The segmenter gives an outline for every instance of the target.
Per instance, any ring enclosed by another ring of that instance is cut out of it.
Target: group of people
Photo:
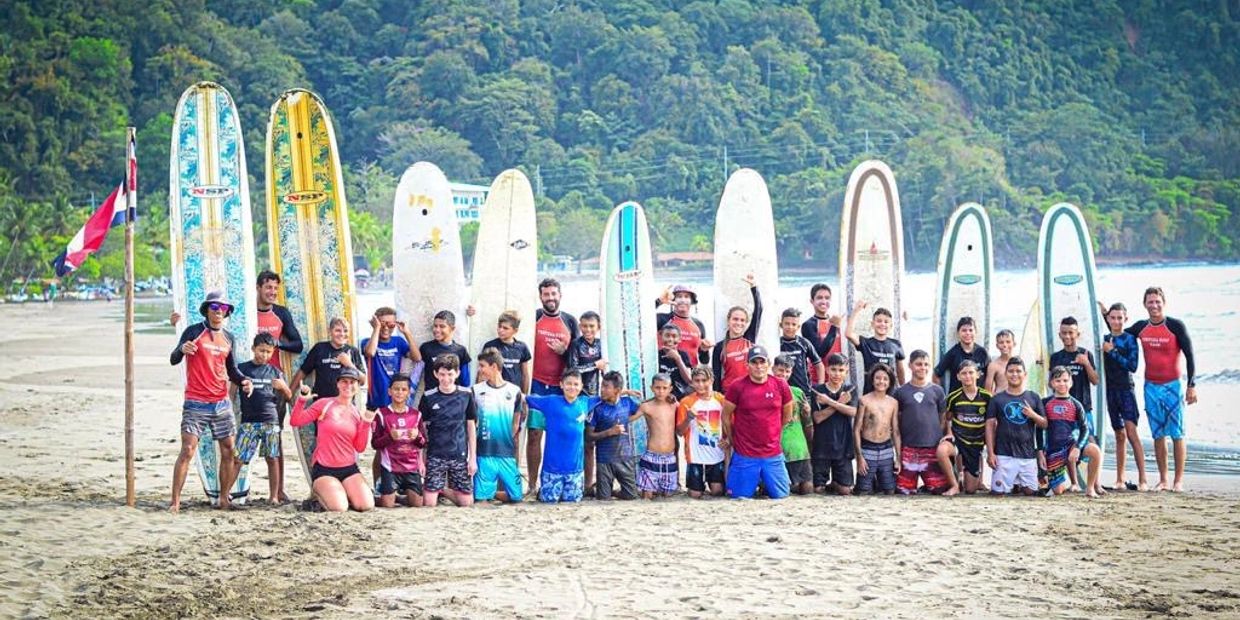
[[[770,351],[755,341],[764,303],[751,276],[752,309],[729,308],[722,338],[712,343],[694,312],[698,295],[688,286],[675,286],[658,299],[659,367],[647,386],[629,385],[603,358],[600,315],[586,311],[580,319],[560,310],[561,285],[549,277],[538,284],[540,303],[529,345],[516,338],[523,320],[514,310],[500,314],[495,337],[476,352],[476,377],[470,377],[471,352],[455,341],[456,316],[445,309],[432,317],[432,340],[415,345],[408,326],[392,308],[379,308],[370,319],[371,334],[354,347],[346,320],[332,319],[329,340],[313,345],[286,383],[279,353],[299,354],[304,346],[287,310],[275,303],[281,278],[268,270],[258,276],[259,332],[252,344],[253,360],[238,365],[233,358],[237,345],[224,325],[233,308],[221,293],[210,293],[199,308],[204,320],[184,330],[170,362],[187,364],[181,452],[174,473],[171,510],[179,509],[181,490],[198,441],[215,439],[221,448],[220,489],[229,489],[243,465],[260,453],[267,461],[272,501],[286,502],[280,437],[289,403],[291,426],[316,425],[311,475],[314,503],[329,511],[408,506],[470,505],[476,501],[516,502],[532,496],[543,502],[648,498],[678,494],[682,473],[689,496],[770,497],[815,493],[975,493],[983,488],[983,462],[992,469],[990,493],[1057,494],[1082,489],[1090,498],[1107,493],[1098,479],[1102,457],[1090,419],[1099,370],[1091,352],[1078,346],[1077,318],[1062,317],[1058,334],[1064,348],[1048,358],[1049,396],[1026,389],[1026,361],[1012,355],[1016,340],[1009,329],[998,332],[995,359],[978,342],[974,319],[959,319],[956,344],[933,366],[925,350],[908,353],[893,336],[891,311],[858,303],[846,321],[830,314],[832,291],[825,283],[811,286],[812,317],[790,307],[781,313],[779,351]],[[1161,489],[1181,490],[1185,454],[1182,404],[1196,402],[1192,346],[1183,323],[1163,315],[1163,290],[1150,287],[1143,296],[1149,318],[1130,326],[1122,303],[1102,308],[1110,329],[1103,343],[1107,406],[1116,438],[1117,486],[1123,488],[1126,445],[1134,452],[1141,490],[1147,489],[1133,378],[1140,350],[1145,354],[1145,405],[1158,457]],[[861,353],[864,381],[855,386],[846,347]],[[369,444],[375,452],[368,484],[357,460]],[[1175,482],[1167,477],[1166,437],[1174,443]],[[1187,365],[1187,392],[1180,392],[1180,355]],[[871,337],[858,334],[863,314],[869,314]],[[239,426],[234,423],[231,395],[236,394],[241,411]],[[354,404],[360,390],[366,393],[363,409]],[[220,507],[230,507],[228,492],[221,492]]]

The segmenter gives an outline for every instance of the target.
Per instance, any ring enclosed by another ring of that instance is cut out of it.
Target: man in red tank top
[[[238,371],[233,354],[235,344],[233,335],[224,328],[224,321],[232,313],[234,306],[226,300],[222,292],[212,291],[199,308],[205,320],[185,329],[170,357],[172,366],[186,361],[184,398],[181,427],[181,450],[175,463],[170,508],[172,512],[179,512],[181,491],[188,473],[189,464],[201,440],[217,440],[221,455],[232,455],[234,446],[235,422],[229,397],[229,381],[233,382],[248,393],[252,387],[252,382]],[[236,474],[226,475],[235,464],[233,458],[220,458],[220,479],[235,479]],[[219,507],[229,508],[229,494],[226,490],[219,495]]]
[[[549,395],[562,394],[559,384],[566,366],[566,352],[570,343],[580,335],[576,318],[560,310],[561,290],[559,282],[553,278],[546,278],[539,283],[539,294],[542,307],[537,311],[533,342],[533,355],[531,393],[535,395]],[[546,423],[542,412],[531,408],[527,422],[527,474],[529,478],[529,489],[527,496],[536,495],[542,460],[542,443]],[[587,442],[585,471],[587,488],[593,488],[593,446]]]

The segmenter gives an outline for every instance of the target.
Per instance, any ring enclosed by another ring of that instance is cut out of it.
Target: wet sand
[[[1240,481],[1233,477],[1190,477],[1188,494],[1114,493],[1099,502],[1080,498],[791,498],[780,502],[674,499],[654,502],[383,510],[368,514],[327,515],[256,503],[233,514],[210,510],[191,468],[182,515],[166,513],[179,418],[180,372],[166,361],[175,339],[167,332],[141,332],[137,340],[138,393],[136,434],[138,509],[124,508],[121,304],[80,304],[0,306],[0,322],[24,328],[0,335],[0,526],[6,551],[0,558],[0,616],[165,617],[171,616],[334,617],[375,612],[404,617],[618,616],[707,617],[826,615],[849,617],[1036,616],[1098,617],[1237,616],[1240,606]],[[290,460],[288,491],[298,499],[307,493],[298,463]],[[256,462],[253,496],[266,496],[265,466]]]

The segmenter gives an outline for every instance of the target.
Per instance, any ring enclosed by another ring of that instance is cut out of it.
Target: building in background
[[[480,217],[480,210],[487,197],[489,187],[485,186],[453,182],[450,185],[454,209],[459,223],[474,222],[478,221]]]

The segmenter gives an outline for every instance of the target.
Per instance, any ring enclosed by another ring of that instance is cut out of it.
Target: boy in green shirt
[[[794,409],[795,413],[791,421],[784,425],[781,437],[781,444],[790,481],[791,492],[800,495],[813,493],[813,482],[809,448],[806,437],[812,427],[812,419],[809,406],[803,391],[799,388],[790,385],[795,405]],[[773,368],[775,376],[787,382],[792,374],[794,362],[790,356],[781,355],[775,358]]]

